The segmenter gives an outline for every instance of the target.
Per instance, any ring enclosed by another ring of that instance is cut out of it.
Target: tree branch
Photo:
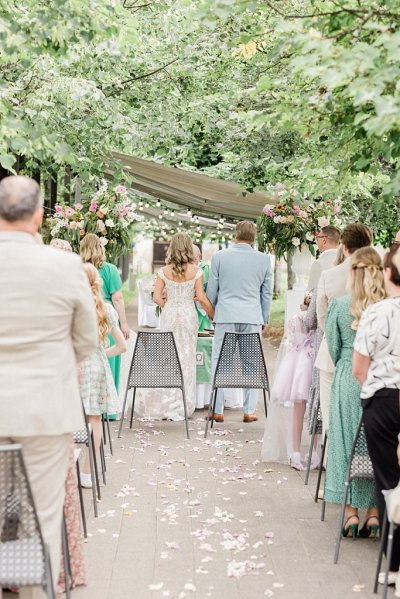
[[[152,76],[161,71],[166,69],[166,68],[180,59],[177,58],[170,61],[164,65],[160,67],[142,75],[136,76],[121,82],[120,85],[124,85],[138,81]],[[122,89],[116,89],[115,91],[105,95],[109,97],[122,93],[126,90]]]

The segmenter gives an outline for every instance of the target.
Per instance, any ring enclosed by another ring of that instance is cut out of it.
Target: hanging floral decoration
[[[56,204],[54,213],[45,221],[44,234],[48,242],[53,238],[61,238],[70,242],[74,250],[78,253],[80,240],[88,233],[96,233],[100,238],[101,242],[106,248],[108,260],[115,262],[122,255],[129,251],[131,236],[131,227],[133,223],[143,219],[136,212],[137,205],[129,198],[127,189],[121,184],[109,190],[107,182],[103,181],[98,191],[71,206],[61,202]]]
[[[261,251],[273,251],[278,259],[282,258],[286,254],[293,254],[297,249],[305,245],[309,247],[311,253],[315,254],[315,237],[318,230],[325,226],[330,225],[341,227],[342,223],[340,216],[341,208],[341,203],[339,199],[331,200],[318,200],[314,201],[300,194],[295,189],[287,189],[283,184],[279,183],[274,186],[273,191],[277,204],[268,204],[264,207],[262,216],[258,218],[258,246]]]

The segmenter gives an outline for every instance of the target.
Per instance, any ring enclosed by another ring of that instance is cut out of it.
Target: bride
[[[186,395],[188,417],[194,412],[196,403],[196,350],[198,327],[198,318],[194,301],[197,300],[212,319],[214,315],[214,309],[206,296],[204,291],[202,270],[195,265],[195,258],[193,244],[190,237],[182,232],[173,236],[167,252],[166,267],[160,269],[158,273],[153,297],[155,302],[162,308],[160,323],[161,331],[173,331],[182,368]],[[156,419],[184,420],[184,414],[181,389],[153,389],[151,390],[138,390],[137,403],[137,410],[139,414],[147,418]]]

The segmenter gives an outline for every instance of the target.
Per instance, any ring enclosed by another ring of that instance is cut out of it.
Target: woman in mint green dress
[[[123,296],[121,291],[122,285],[122,281],[118,270],[116,266],[110,263],[106,262],[106,256],[104,246],[102,245],[98,236],[94,234],[88,233],[81,242],[80,247],[80,253],[83,261],[92,263],[98,270],[103,282],[103,292],[106,302],[111,303],[117,312],[119,319],[119,325],[124,335],[125,339],[129,339],[129,327],[127,321]],[[109,359],[110,366],[117,391],[119,386],[121,359],[119,355]],[[114,345],[114,339],[109,335],[110,348]]]
[[[324,498],[329,503],[342,504],[348,463],[355,436],[362,414],[360,395],[361,387],[352,375],[352,361],[355,332],[363,309],[379,300],[383,291],[377,291],[376,284],[372,287],[365,283],[365,278],[368,274],[366,265],[375,260],[379,265],[380,257],[372,248],[363,248],[354,253],[352,260],[352,295],[333,299],[330,304],[326,320],[325,333],[330,353],[336,368],[331,391],[329,423],[329,431],[328,454]],[[376,507],[375,489],[373,481],[356,479],[351,483],[346,508],[343,536],[352,535],[357,537],[359,525],[358,509],[367,509],[366,521],[360,532],[360,536],[365,537],[376,535],[379,527],[378,513]]]

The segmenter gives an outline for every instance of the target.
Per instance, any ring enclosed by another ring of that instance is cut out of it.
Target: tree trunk
[[[289,290],[293,289],[294,284],[296,280],[296,276],[293,270],[292,266],[293,260],[293,255],[288,253],[287,258],[287,280],[288,288]]]
[[[274,275],[274,281],[273,298],[275,299],[279,298],[282,294],[283,289],[282,288],[282,262],[276,258],[275,260]]]

